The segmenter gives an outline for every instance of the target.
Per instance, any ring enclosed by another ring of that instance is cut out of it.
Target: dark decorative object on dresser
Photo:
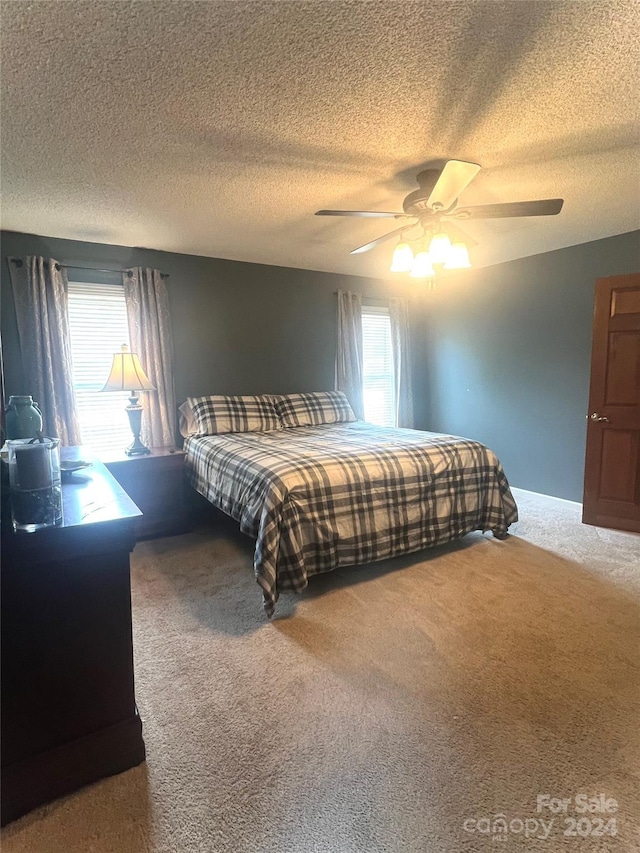
[[[189,527],[189,518],[185,502],[184,463],[185,452],[172,448],[153,448],[147,456],[129,456],[124,453],[111,453],[102,455],[102,461],[143,513],[143,517],[137,522],[136,529],[138,538],[172,535],[186,532]]]
[[[101,463],[97,461],[62,484],[63,524],[29,533],[14,530],[5,512],[2,527],[2,824],[12,821],[37,806],[104,777],[122,772],[144,761],[145,753],[141,723],[135,702],[132,639],[129,556],[136,540],[135,525],[141,511]],[[71,458],[83,449],[64,448],[64,458]]]

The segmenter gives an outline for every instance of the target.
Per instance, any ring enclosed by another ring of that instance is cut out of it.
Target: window
[[[362,306],[363,355],[363,395],[365,421],[382,426],[396,426],[395,407],[395,395],[392,345],[391,340],[391,325],[388,307]]]
[[[83,444],[89,446],[97,453],[124,450],[132,441],[132,435],[124,408],[128,403],[128,394],[124,392],[101,392],[111,369],[113,354],[120,350],[121,345],[130,341],[123,284],[101,284],[69,281],[68,298],[68,307],[76,403]]]

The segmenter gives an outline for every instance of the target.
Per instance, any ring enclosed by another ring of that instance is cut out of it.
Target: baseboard
[[[536,496],[550,499],[563,502],[577,507],[582,507],[582,503],[550,495],[544,493],[540,493],[530,490],[522,488],[516,486],[512,486],[512,489]]]
[[[134,716],[99,731],[12,765],[2,768],[2,806],[1,821],[3,826],[41,805],[68,794],[83,786],[134,767],[145,760],[145,750],[140,717],[137,712]]]

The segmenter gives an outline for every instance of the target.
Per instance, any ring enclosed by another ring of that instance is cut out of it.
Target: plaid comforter
[[[478,442],[456,437],[412,430],[382,428],[359,422],[293,428],[267,432],[237,433],[190,438],[185,441],[187,474],[193,487],[217,507],[240,522],[241,530],[256,538],[254,565],[257,582],[262,587],[265,612],[271,616],[281,590],[301,590],[306,587],[310,576],[342,566],[367,563],[447,542],[474,530],[491,530],[498,538],[506,535],[508,526],[517,519],[517,509],[499,461],[491,450]]]

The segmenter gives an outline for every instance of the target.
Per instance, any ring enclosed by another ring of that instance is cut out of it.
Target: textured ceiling
[[[2,3],[2,225],[4,229],[281,265],[386,277],[393,242],[366,255],[349,256],[349,250],[395,227],[394,222],[313,217],[316,208],[401,209],[402,197],[415,188],[414,173],[432,161],[454,158],[476,161],[484,168],[462,197],[467,204],[563,196],[566,205],[558,217],[465,223],[465,230],[479,241],[473,261],[488,264],[625,232],[640,227],[640,175],[638,110],[640,6],[637,2],[513,0],[506,2],[349,2],[342,0],[323,2],[145,2],[12,2]]]

